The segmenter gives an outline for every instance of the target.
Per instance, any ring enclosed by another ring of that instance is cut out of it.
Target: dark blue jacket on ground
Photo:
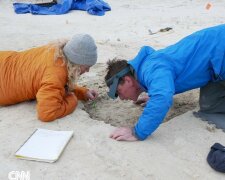
[[[67,13],[71,10],[83,10],[88,12],[89,14],[101,16],[105,14],[105,11],[109,11],[112,9],[111,8],[107,3],[102,0],[62,0],[57,2],[59,3],[49,7],[45,7],[38,5],[32,4],[18,3],[14,3],[14,9],[17,14],[21,14],[28,13],[43,15],[58,15]]]
[[[179,93],[206,85],[210,81],[215,81],[225,80],[225,25],[218,26],[201,30],[186,37],[177,43],[166,48],[156,51],[150,47],[143,47],[135,58],[129,62],[135,70],[138,81],[148,94],[150,98],[147,103],[146,106],[135,127],[136,135],[142,140],[148,137],[162,122],[173,102],[173,95]]]

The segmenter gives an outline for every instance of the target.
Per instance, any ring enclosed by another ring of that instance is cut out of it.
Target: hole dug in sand
[[[112,100],[105,94],[97,99],[96,101],[92,102],[90,101],[84,104],[85,110],[88,114],[89,112],[90,117],[94,119],[99,120],[117,127],[122,126],[130,126],[130,127],[134,126],[142,112],[143,111],[143,107],[136,105],[131,101],[122,101],[118,99],[114,100]],[[195,109],[198,105],[198,91],[196,90],[194,91],[193,91],[181,94],[174,97],[174,102],[173,106],[168,113],[164,121],[165,122],[190,110],[191,110]]]
[[[108,124],[110,124],[117,127],[122,126],[133,126],[137,121],[143,110],[143,107],[136,105],[131,101],[122,101],[118,99],[114,100],[110,99],[107,95],[108,88],[106,86],[104,82],[105,70],[105,64],[98,64],[93,67],[91,71],[92,77],[82,77],[81,84],[84,84],[91,89],[95,89],[99,92],[99,97],[94,101],[89,101],[84,104],[84,108],[87,113],[89,113],[90,117],[96,120],[103,121]],[[174,96],[174,101],[173,106],[168,113],[164,121],[165,122],[169,120],[190,110],[195,109],[198,105],[199,89],[190,91]]]

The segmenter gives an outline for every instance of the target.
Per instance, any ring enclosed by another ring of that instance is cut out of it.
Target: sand
[[[211,169],[207,163],[206,158],[211,146],[216,142],[225,143],[225,135],[223,131],[195,117],[192,113],[198,110],[198,89],[175,96],[174,105],[161,126],[146,141],[130,142],[117,142],[108,137],[114,126],[132,126],[137,120],[143,109],[135,105],[131,102],[113,101],[106,96],[107,89],[103,81],[105,73],[106,61],[115,57],[119,58],[130,59],[134,57],[142,45],[149,45],[157,49],[168,46],[189,34],[197,30],[211,26],[225,23],[225,0],[214,0],[210,9],[206,9],[207,1],[198,1],[178,0],[172,1],[126,0],[122,1],[116,0],[107,0],[112,8],[112,12],[107,12],[104,17],[93,16],[81,11],[75,11],[59,16],[34,16],[30,14],[16,15],[13,11],[11,1],[0,0],[0,50],[22,50],[44,44],[59,38],[68,38],[77,33],[89,33],[95,38],[98,48],[99,55],[98,62],[91,70],[80,79],[79,83],[99,91],[99,97],[96,102],[80,103],[78,108],[72,114],[51,123],[40,122],[36,117],[35,102],[27,102],[7,107],[0,107],[0,179],[8,179],[8,173],[12,171],[30,171],[31,179],[38,180],[104,179],[165,180],[184,179],[217,180],[224,179],[224,175]],[[52,164],[20,160],[14,158],[14,153],[27,138],[36,128],[44,128],[58,130],[74,130],[74,136],[57,162]],[[171,31],[153,33],[167,27],[172,27]]]

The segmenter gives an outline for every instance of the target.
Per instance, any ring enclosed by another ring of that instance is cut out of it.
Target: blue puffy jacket
[[[225,80],[225,25],[219,25],[219,26],[208,28],[191,34],[175,44],[163,49],[156,51],[150,47],[143,46],[137,56],[132,60],[128,62],[135,70],[137,76],[137,80],[146,91],[150,97],[143,112],[135,126],[135,132],[139,139],[143,140],[149,136],[162,122],[173,102],[173,95],[179,93],[206,85],[210,81],[216,81]]]

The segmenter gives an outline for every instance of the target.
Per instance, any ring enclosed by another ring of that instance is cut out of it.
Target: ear
[[[124,82],[128,84],[129,86],[133,86],[134,84],[134,80],[135,82],[134,78],[133,78],[130,76],[125,76],[124,78]]]

